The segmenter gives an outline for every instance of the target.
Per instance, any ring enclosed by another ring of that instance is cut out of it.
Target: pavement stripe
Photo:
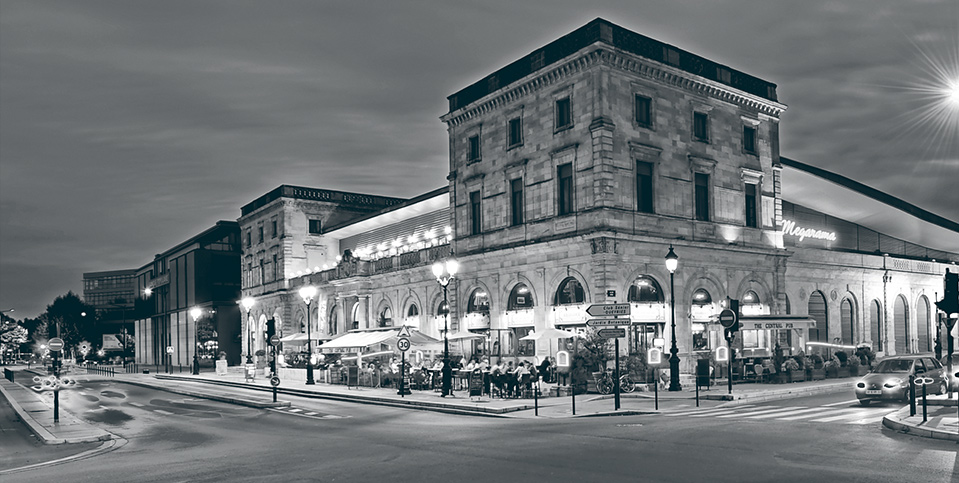
[[[854,400],[839,402],[835,403],[825,404],[822,406],[830,407],[834,406],[847,405],[857,403],[860,401],[857,399],[852,399]]]
[[[311,416],[315,416],[319,414],[320,413],[312,412],[306,412],[305,415]]]
[[[876,416],[869,418],[865,418],[854,421],[850,421],[845,424],[856,424],[861,425],[880,422],[885,416],[881,414],[880,416]]]
[[[721,411],[715,411],[705,414],[691,414],[687,417],[709,417],[729,414],[736,413],[738,409],[729,409]]]
[[[132,402],[129,402],[130,405],[138,407],[143,407],[145,406],[141,403],[137,402],[130,401]]]
[[[667,416],[681,416],[694,415],[698,414],[703,415],[720,412],[726,412],[731,410],[728,408],[716,408],[712,409],[699,409],[668,413]],[[740,409],[743,408],[752,407],[755,405],[741,405],[735,407]]]
[[[159,413],[165,415],[173,415],[173,413],[171,412],[166,411],[158,409],[155,409],[154,412]]]
[[[756,415],[770,413],[780,413],[798,409],[802,409],[806,407],[793,407],[783,408],[779,407],[779,408],[756,411],[752,411],[744,413],[740,413],[718,416],[718,418],[724,418],[747,417],[752,417]]]
[[[744,418],[751,419],[756,419],[779,418],[785,415],[781,413],[772,412],[766,414],[755,416],[749,415]],[[794,415],[798,413],[813,411],[820,409],[818,408],[799,408],[798,410],[794,410],[794,408],[789,408],[786,412],[790,415]]]
[[[876,410],[863,410],[859,409],[854,412],[844,411],[844,414],[811,420],[814,422],[830,422],[839,421],[845,419],[857,419],[876,414]],[[889,411],[884,409],[880,411],[888,412]]]
[[[833,409],[825,407],[817,407],[815,408],[811,408],[808,410],[801,411],[797,411],[797,413],[802,412],[811,414],[802,414],[786,417],[781,418],[777,418],[777,420],[790,421],[798,420],[813,417],[817,417],[829,412],[834,411]]]
[[[302,409],[296,408],[291,408],[287,411],[297,413],[303,411]]]

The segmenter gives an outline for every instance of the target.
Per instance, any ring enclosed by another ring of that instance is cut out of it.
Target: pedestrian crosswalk
[[[343,416],[331,414],[326,414],[306,409],[293,406],[285,407],[268,408],[269,410],[286,414],[310,418],[317,419],[338,419],[350,416]]]
[[[703,418],[725,420],[788,421],[861,425],[881,422],[884,416],[894,411],[894,408],[884,407],[865,408],[859,407],[848,407],[849,402],[812,407],[802,406],[767,406],[745,405],[722,408],[686,410],[668,413],[665,416],[676,417]],[[841,404],[847,407],[839,407]]]

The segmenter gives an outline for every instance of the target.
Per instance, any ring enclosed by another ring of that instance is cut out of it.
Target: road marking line
[[[143,407],[145,406],[141,403],[137,402],[129,402],[130,405],[137,407]]]
[[[847,422],[846,424],[856,424],[861,425],[879,422],[882,421],[885,416],[875,416],[877,417],[859,419],[859,420]]]
[[[781,408],[747,412],[745,413],[740,413],[718,416],[718,418],[750,417],[761,414],[772,413],[780,413],[798,409],[802,409],[805,407],[795,407]]]
[[[315,416],[319,414],[320,413],[312,412],[306,412],[305,415],[311,416]]]
[[[791,421],[798,420],[812,417],[816,417],[820,416],[825,413],[829,413],[835,410],[824,407],[817,407],[815,408],[811,408],[808,410],[801,411],[797,411],[797,413],[801,412],[806,413],[815,413],[813,414],[804,414],[780,418],[776,420]]]
[[[171,412],[166,411],[158,409],[155,409],[154,412],[159,413],[165,415],[173,415],[173,413]]]
[[[778,414],[773,412],[769,412],[771,413],[756,416],[748,415],[744,418],[753,419],[779,418],[785,414]],[[814,408],[807,408],[803,409],[801,408],[797,410],[790,409],[786,412],[790,415],[794,415],[801,412],[808,412],[816,409]]]
[[[858,403],[859,402],[858,398],[849,401],[845,401],[841,402],[827,404],[821,405],[827,407],[838,406],[848,404]]]
[[[304,410],[297,408],[291,408],[287,410],[291,412],[300,412]]]
[[[674,416],[699,415],[705,415],[710,413],[725,412],[730,410],[730,408],[716,408],[712,409],[700,409],[669,413],[665,414],[668,416]],[[750,407],[752,407],[755,405],[741,405],[735,407],[739,409]]]
[[[832,422],[847,419],[847,420],[852,418],[857,419],[875,414],[875,411],[865,410],[856,410],[856,412],[849,413],[847,410],[845,414],[833,416],[811,420],[814,422]]]

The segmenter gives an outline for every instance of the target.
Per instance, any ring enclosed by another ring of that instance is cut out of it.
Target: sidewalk
[[[59,422],[54,422],[53,396],[49,393],[42,395],[29,387],[33,383],[24,381],[23,385],[0,378],[0,392],[7,400],[18,416],[40,440],[47,444],[79,443],[103,441],[109,441],[114,439],[114,435],[79,419],[59,407]]]
[[[883,418],[883,425],[897,431],[927,438],[959,441],[959,410],[957,406],[959,402],[959,395],[954,393],[952,399],[948,399],[946,395],[927,396],[927,421],[923,422],[923,413],[921,398],[917,398],[916,415],[910,416],[910,409],[908,405]]]

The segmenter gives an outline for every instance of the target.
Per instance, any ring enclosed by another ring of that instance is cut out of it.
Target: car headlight
[[[897,378],[888,380],[884,383],[884,387],[889,388],[893,388],[902,384],[904,380]]]
[[[860,388],[865,388],[866,386],[865,382],[861,381],[857,383],[857,387]]]

